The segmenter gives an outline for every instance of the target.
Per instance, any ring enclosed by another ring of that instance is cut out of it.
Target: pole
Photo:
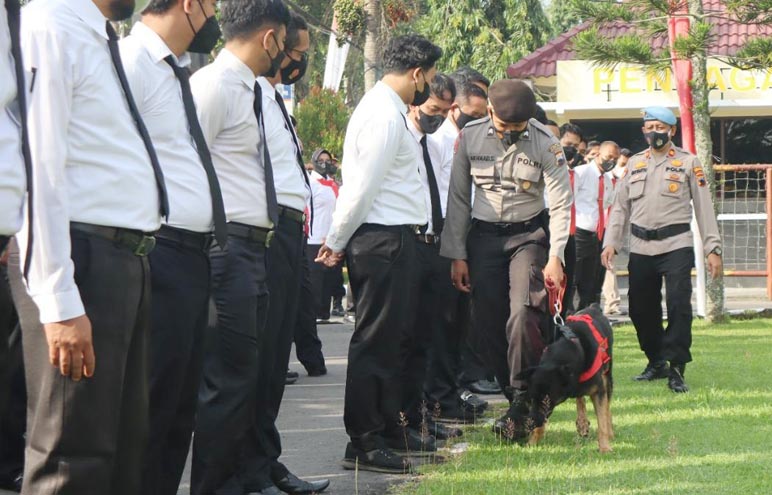
[[[766,201],[766,211],[767,215],[766,222],[766,261],[767,283],[767,297],[772,301],[772,168],[766,170],[766,189],[765,193]]]

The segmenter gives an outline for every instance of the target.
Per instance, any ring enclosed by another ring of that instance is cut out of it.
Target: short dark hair
[[[622,148],[620,151],[620,155],[630,158],[629,157],[633,156],[631,150],[626,148]]]
[[[435,96],[442,100],[445,100],[445,92],[449,92],[451,103],[456,97],[456,87],[454,82],[447,74],[437,73],[434,79],[430,85],[431,93]]]
[[[544,125],[548,125],[548,119],[545,111],[541,106],[537,104],[535,113],[534,118],[540,123]]]
[[[588,142],[588,148],[599,146],[601,145],[601,142],[596,140],[592,140]]]
[[[276,27],[282,25],[287,26],[290,22],[290,12],[281,0],[230,0],[222,2],[220,22],[225,41],[246,37],[258,31],[266,25],[272,25]]]
[[[393,37],[387,44],[382,55],[383,72],[386,74],[394,73],[403,74],[411,69],[420,68],[424,70],[428,70],[435,66],[436,63],[442,55],[442,49],[432,43],[424,37],[419,35],[412,34]]]
[[[545,125],[552,126],[558,127],[558,124],[554,120],[548,119]]]
[[[490,80],[478,71],[468,66],[464,66],[459,68],[451,75],[458,86],[460,82],[467,82],[474,85],[477,83],[481,84],[488,88],[490,87]]]
[[[294,49],[299,43],[300,38],[299,33],[301,31],[309,31],[308,25],[304,18],[295,12],[291,12],[291,16],[289,24],[287,26],[287,30],[285,44],[285,50],[288,51]]]
[[[146,7],[142,10],[141,15],[151,14],[163,14],[170,10],[172,7],[178,3],[178,0],[151,0]]]
[[[564,123],[560,128],[560,136],[563,137],[566,133],[570,133],[579,136],[580,141],[584,141],[584,137],[582,129],[578,125],[570,123]]]

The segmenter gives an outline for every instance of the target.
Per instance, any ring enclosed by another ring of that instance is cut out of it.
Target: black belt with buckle
[[[0,236],[0,253],[1,255],[9,243],[10,237],[11,236]]]
[[[538,228],[542,226],[541,215],[539,215],[530,220],[522,222],[488,222],[476,219],[472,221],[479,232],[488,233],[499,235],[516,235],[526,233],[535,232]]]
[[[227,225],[228,234],[251,242],[263,245],[267,248],[269,247],[274,236],[274,231],[263,227],[259,227],[233,222],[229,222]]]
[[[663,240],[692,230],[690,224],[684,223],[682,224],[675,224],[656,229],[647,229],[631,223],[631,233],[636,237],[643,240],[653,241],[654,240]]]
[[[301,224],[305,224],[306,218],[305,213],[301,211],[296,209],[283,206],[279,206],[279,217],[284,217],[294,221]]]
[[[70,228],[75,231],[102,238],[113,242],[117,245],[128,249],[137,256],[144,257],[151,253],[155,246],[156,240],[153,233],[146,233],[139,230],[102,226],[78,222],[70,222]]]
[[[440,238],[438,235],[428,234],[417,234],[416,239],[418,242],[430,245],[438,244],[440,242]]]
[[[208,252],[213,242],[213,237],[212,233],[205,233],[195,232],[184,229],[173,227],[163,224],[155,236],[158,240],[159,239],[177,244],[185,247],[204,252]]]

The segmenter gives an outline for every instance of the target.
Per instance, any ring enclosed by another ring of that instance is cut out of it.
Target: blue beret
[[[652,107],[648,107],[643,110],[644,117],[643,120],[648,121],[656,120],[672,126],[676,125],[677,121],[676,117],[672,111],[667,108],[658,106],[654,106]]]

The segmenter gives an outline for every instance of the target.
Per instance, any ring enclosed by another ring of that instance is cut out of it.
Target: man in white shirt
[[[402,338],[412,331],[416,310],[417,288],[415,278],[416,263],[415,236],[428,219],[420,176],[416,165],[421,155],[420,147],[408,130],[406,120],[407,104],[421,105],[429,98],[431,82],[436,71],[434,66],[443,51],[422,36],[409,35],[392,38],[385,48],[382,58],[384,77],[362,99],[350,119],[344,144],[343,181],[330,230],[317,260],[334,267],[346,254],[352,291],[356,300],[356,322],[349,349],[344,412],[344,422],[351,441],[347,446],[343,464],[345,468],[402,473],[409,468],[409,461],[394,452],[391,448],[405,449],[405,437],[400,427]],[[424,450],[414,440],[411,435],[408,449],[416,451]]]
[[[266,73],[257,79],[262,91],[262,108],[267,146],[271,161],[279,211],[278,223],[274,226],[274,236],[267,252],[267,281],[269,292],[269,305],[265,329],[259,343],[261,353],[252,431],[246,438],[240,478],[246,491],[268,494],[279,493],[307,494],[323,492],[329,485],[329,480],[304,481],[292,474],[279,460],[282,450],[280,434],[275,424],[283,397],[298,308],[301,285],[305,242],[305,208],[310,196],[310,185],[303,163],[300,145],[281,95],[275,88],[278,83],[292,84],[304,75],[307,65],[307,52],[310,47],[309,27],[298,14],[293,13],[287,27],[283,60],[280,69]]]
[[[150,309],[149,267],[147,257],[155,242],[152,236],[169,210],[163,177],[152,142],[134,101],[119,54],[117,36],[110,22],[128,18],[136,8],[134,1],[82,0],[36,0],[22,9],[22,38],[26,70],[35,75],[30,82],[29,118],[34,187],[34,242],[26,296],[19,270],[10,270],[21,323],[30,415],[23,490],[24,494],[139,494],[139,480],[147,428],[146,342]],[[24,235],[18,237],[21,253],[26,249]]]
[[[268,291],[266,269],[266,252],[280,218],[270,153],[266,144],[267,120],[262,111],[262,91],[256,80],[258,76],[278,70],[284,55],[284,40],[290,17],[288,9],[278,0],[231,0],[222,3],[220,19],[225,45],[213,63],[199,70],[190,80],[202,129],[208,145],[222,190],[228,226],[228,246],[214,246],[210,253],[213,297],[217,312],[217,324],[208,331],[203,374],[194,436],[191,493],[197,495],[217,493],[246,493],[239,467],[246,446],[245,439],[253,425],[258,375],[262,356],[261,341],[268,312]]]
[[[209,53],[219,39],[220,32],[215,16],[216,0],[152,0],[143,12],[142,21],[133,26],[131,34],[120,42],[121,55],[137,106],[152,136],[169,192],[170,215],[156,234],[157,245],[149,257],[153,298],[152,313],[152,330],[149,336],[149,434],[142,479],[142,494],[176,495],[188,453],[195,415],[203,358],[204,333],[208,322],[210,276],[208,254],[213,229],[219,231],[221,244],[228,238],[219,184],[198,122],[188,79],[189,57],[185,51]]]
[[[611,141],[605,141],[600,146],[598,156],[588,164],[579,166],[574,169],[574,182],[576,221],[576,247],[575,284],[579,299],[577,311],[586,308],[591,304],[600,302],[601,284],[605,275],[605,269],[600,262],[600,255],[609,208],[613,203],[613,184],[611,170],[615,167],[619,154],[619,146]]]

